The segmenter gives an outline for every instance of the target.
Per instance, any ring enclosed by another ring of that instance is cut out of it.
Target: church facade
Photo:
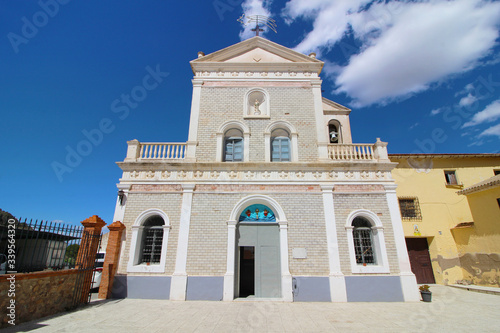
[[[419,301],[417,285],[409,263],[394,180],[390,171],[396,166],[388,159],[387,144],[378,140],[372,144],[353,144],[350,130],[349,109],[322,97],[320,73],[324,64],[312,54],[307,56],[260,37],[254,37],[205,56],[201,51],[191,65],[194,74],[189,136],[186,143],[146,143],[135,140],[129,141],[126,159],[118,164],[123,171],[118,187],[120,192],[113,221],[122,221],[126,227],[114,290],[115,297],[155,298],[177,300],[199,300],[270,299],[288,301]]]

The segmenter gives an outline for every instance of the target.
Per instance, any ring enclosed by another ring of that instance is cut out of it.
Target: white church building
[[[387,144],[378,140],[371,144],[352,144],[349,119],[350,109],[322,97],[320,74],[324,63],[311,54],[307,56],[260,37],[254,37],[207,55],[202,52],[191,63],[194,77],[188,141],[184,143],[168,143],[129,141],[126,158],[117,164],[124,171],[118,185],[119,191],[114,219],[126,225],[114,288],[114,297],[231,301],[241,298],[292,301],[419,301],[418,288],[409,263],[394,180],[390,171],[397,165],[388,159]]]

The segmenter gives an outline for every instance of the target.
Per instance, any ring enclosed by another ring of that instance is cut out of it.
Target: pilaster
[[[178,240],[178,244],[176,256],[175,270],[172,276],[171,284],[170,299],[173,300],[185,300],[186,296],[187,280],[186,266],[187,262],[187,255],[190,223],[192,204],[192,200],[195,184],[183,184],[183,193]]]
[[[403,227],[400,213],[399,204],[396,192],[397,184],[385,185],[387,201],[391,218],[394,236],[394,240],[397,254],[401,278],[401,282],[404,299],[406,301],[419,301],[420,299],[415,276],[412,272],[406,245]]]
[[[325,220],[327,241],[329,265],[330,271],[329,275],[330,285],[330,294],[332,302],[347,302],[347,298],[345,281],[343,273],[341,272],[340,261],[340,257],[336,227],[333,193],[334,184],[324,184],[326,185],[321,185]]]
[[[228,230],[227,241],[227,268],[226,273],[224,276],[223,297],[223,301],[231,301],[234,299],[235,271],[235,263],[236,229],[237,221],[227,221]]]

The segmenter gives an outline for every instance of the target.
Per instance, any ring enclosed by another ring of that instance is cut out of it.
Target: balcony
[[[387,143],[381,142],[378,137],[376,144],[330,144],[320,147],[319,152],[320,156],[325,156],[326,158],[319,159],[323,161],[348,162],[388,162]],[[189,143],[157,143],[151,142],[147,143],[134,140],[128,142],[127,156],[125,162],[165,161],[188,162],[195,162],[195,158],[188,158]],[[193,154],[194,149],[190,152]]]
[[[328,144],[328,157],[330,160],[341,161],[355,161],[376,160],[374,152],[374,145],[366,144]]]
[[[142,143],[136,140],[127,141],[128,145],[127,156],[125,160],[126,162],[131,161],[145,161],[166,160],[179,161],[185,159],[187,151],[187,143]]]

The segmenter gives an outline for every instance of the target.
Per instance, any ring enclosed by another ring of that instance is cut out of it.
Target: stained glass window
[[[256,204],[246,207],[242,212],[239,218],[239,221],[250,222],[275,222],[276,218],[274,212],[268,207],[264,205],[260,204]]]

